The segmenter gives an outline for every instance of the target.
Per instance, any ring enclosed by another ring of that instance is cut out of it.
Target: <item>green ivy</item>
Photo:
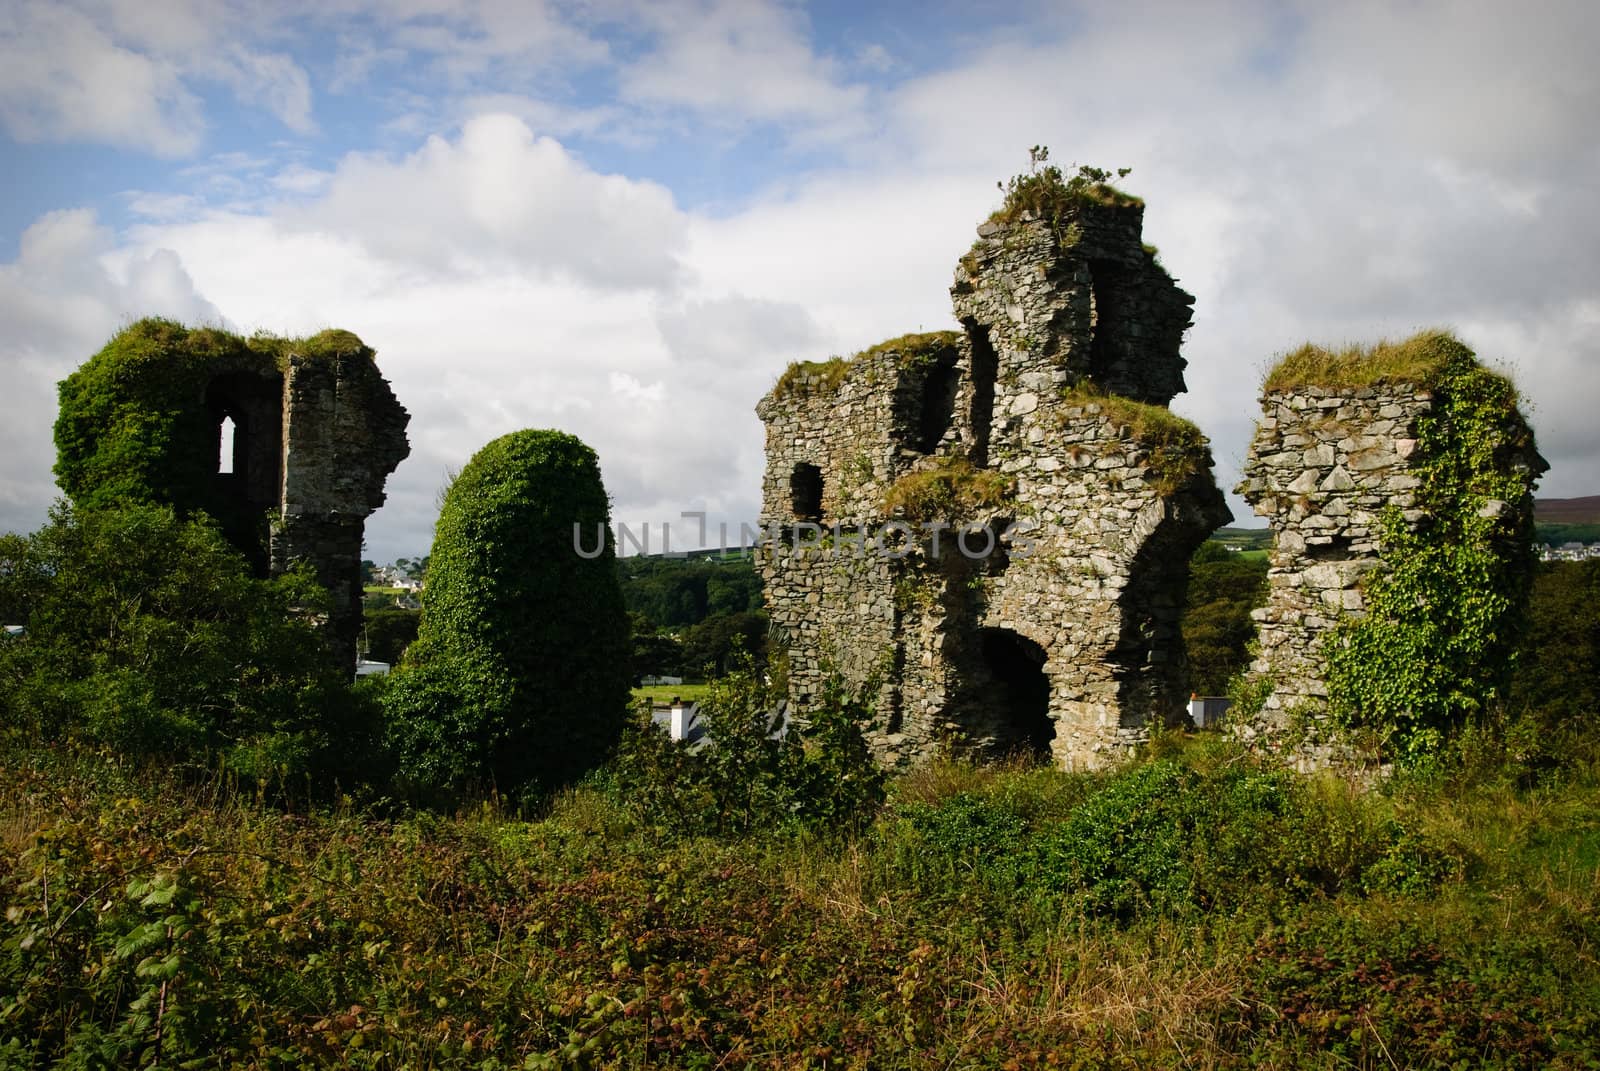
[[[575,778],[605,759],[621,732],[628,702],[628,623],[617,575],[606,493],[594,451],[573,436],[550,430],[524,430],[498,438],[480,450],[450,485],[437,523],[419,632],[387,694],[391,740],[401,757],[403,776],[426,794],[447,793],[491,782],[506,793],[540,792]],[[586,553],[604,535],[596,557],[581,557],[574,542],[574,525],[578,525]]]
[[[1507,378],[1483,368],[1465,346],[1442,335],[1443,361],[1431,384],[1435,408],[1418,423],[1420,523],[1410,525],[1396,506],[1385,510],[1379,525],[1385,566],[1370,577],[1364,589],[1367,615],[1335,628],[1326,647],[1331,713],[1344,728],[1376,731],[1388,752],[1410,766],[1433,754],[1452,731],[1499,694],[1508,675],[1533,573],[1532,531],[1533,435],[1518,409],[1518,392]]]

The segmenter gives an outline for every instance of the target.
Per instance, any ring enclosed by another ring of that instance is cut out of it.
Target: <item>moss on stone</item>
[[[982,510],[996,508],[1004,504],[1013,489],[1013,481],[1004,474],[993,470],[976,468],[967,457],[957,455],[936,457],[933,466],[902,475],[886,492],[882,505],[885,513],[901,515],[912,520],[955,519],[971,516]]]
[[[771,393],[780,396],[801,396],[836,392],[853,370],[864,365],[870,360],[886,354],[895,354],[901,367],[913,367],[930,361],[942,350],[956,345],[961,335],[954,330],[922,333],[909,333],[886,340],[859,352],[848,358],[835,356],[823,361],[799,361],[791,363],[780,376]]]
[[[1399,342],[1381,341],[1373,345],[1352,344],[1338,349],[1329,349],[1309,343],[1283,356],[1267,373],[1262,389],[1267,393],[1284,392],[1307,386],[1335,390],[1358,389],[1385,384],[1410,383],[1425,387],[1436,382],[1451,358],[1472,357],[1472,352],[1449,332],[1435,329],[1425,331]]]
[[[1066,392],[1063,399],[1067,407],[1061,414],[1063,424],[1077,415],[1075,410],[1093,407],[1112,423],[1126,428],[1128,437],[1146,451],[1145,464],[1156,488],[1165,494],[1173,493],[1192,476],[1210,464],[1209,441],[1197,426],[1163,406],[1152,405],[1101,391],[1088,381],[1083,381]]]

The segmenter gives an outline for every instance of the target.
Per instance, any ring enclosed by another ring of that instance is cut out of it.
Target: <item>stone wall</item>
[[[361,552],[365,519],[383,503],[386,478],[410,452],[405,432],[410,417],[374,364],[372,351],[348,332],[324,332],[315,353],[289,352],[284,380],[282,411],[282,497],[271,541],[271,567],[279,573],[302,561],[310,563],[333,600],[328,628],[330,646],[353,671],[362,618]]]
[[[1424,515],[1416,507],[1417,476],[1410,471],[1417,452],[1417,422],[1433,409],[1433,392],[1412,384],[1344,390],[1307,387],[1265,393],[1263,410],[1237,492],[1268,520],[1275,533],[1270,559],[1268,603],[1251,613],[1258,625],[1259,655],[1248,672],[1270,689],[1257,716],[1232,722],[1236,733],[1274,749],[1298,751],[1302,765],[1325,765],[1337,758],[1325,722],[1328,693],[1321,647],[1329,631],[1347,616],[1364,611],[1360,579],[1381,562],[1380,513],[1392,505],[1414,526]]]
[[[1419,647],[1398,670],[1425,679],[1445,671],[1466,698],[1430,697],[1396,700],[1405,713],[1359,711],[1361,717],[1388,717],[1380,732],[1401,732],[1428,702],[1440,723],[1486,697],[1509,649],[1519,595],[1531,568],[1532,488],[1544,468],[1510,382],[1480,366],[1466,347],[1446,333],[1426,332],[1404,342],[1334,354],[1307,346],[1270,373],[1259,423],[1238,491],[1274,528],[1267,604],[1252,613],[1258,623],[1259,655],[1248,671],[1262,702],[1229,713],[1235,733],[1309,767],[1344,764],[1358,758],[1330,721],[1330,707],[1354,711],[1352,695],[1331,696],[1327,646],[1338,628],[1367,618],[1375,570],[1436,586],[1387,605],[1378,626],[1399,629],[1373,649],[1380,660],[1388,643],[1411,637],[1426,640],[1454,621],[1465,630],[1446,647]],[[1373,384],[1362,387],[1295,385],[1285,366]],[[1465,576],[1449,572],[1453,554],[1422,556],[1422,548],[1466,548],[1477,563]],[[1449,608],[1473,582],[1487,585],[1480,598]],[[1359,702],[1380,706],[1388,701],[1378,689]],[[1404,376],[1383,370],[1406,367]]]
[[[922,761],[947,741],[991,753],[1020,748],[1047,750],[1063,766],[1091,767],[1114,761],[1145,736],[1149,724],[1181,720],[1188,694],[1179,625],[1189,554],[1229,514],[1211,478],[1209,450],[1199,434],[1161,408],[1183,387],[1179,346],[1193,300],[1173,283],[1140,241],[1142,206],[1084,204],[1050,221],[1031,215],[986,223],[958,268],[951,298],[963,331],[895,340],[850,359],[795,366],[757,408],[768,429],[762,524],[784,532],[784,540],[762,548],[760,563],[775,634],[788,653],[790,696],[803,712],[831,670],[855,686],[871,685],[878,704],[867,738],[880,759],[895,766]],[[918,479],[949,490],[942,509],[914,511],[890,492]],[[795,552],[814,532],[811,523],[829,532],[819,545]]]

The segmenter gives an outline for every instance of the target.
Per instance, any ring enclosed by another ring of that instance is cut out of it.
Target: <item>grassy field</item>
[[[675,697],[691,701],[698,701],[704,698],[710,686],[704,683],[686,683],[677,685],[659,685],[634,688],[632,694],[636,703],[647,698],[653,703],[668,703]]]
[[[1600,785],[1589,762],[1529,780],[1509,773],[1399,780],[1367,795],[1334,778],[1307,779],[1264,765],[1213,737],[1165,738],[1140,762],[1115,774],[1075,775],[1018,764],[986,769],[946,762],[891,783],[887,803],[865,823],[801,832],[776,813],[744,836],[711,836],[682,795],[641,796],[604,773],[523,819],[486,803],[452,817],[333,808],[284,810],[212,781],[187,782],[90,757],[35,752],[0,757],[0,1049],[6,1066],[573,1068],[1590,1068],[1600,1047]]]

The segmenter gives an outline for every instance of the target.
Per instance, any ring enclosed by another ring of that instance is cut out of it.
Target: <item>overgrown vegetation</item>
[[[1063,393],[1064,407],[1058,418],[1062,423],[1079,418],[1079,409],[1095,407],[1112,423],[1126,429],[1126,436],[1145,452],[1144,462],[1154,486],[1163,493],[1171,494],[1210,463],[1209,441],[1197,426],[1162,406],[1147,404],[1106,392],[1088,380],[1083,380]]]
[[[1247,667],[1257,628],[1249,612],[1265,603],[1267,592],[1267,560],[1229,551],[1220,543],[1207,541],[1192,556],[1182,628],[1193,692],[1205,696],[1226,696],[1230,681]]]
[[[675,792],[676,766],[627,778],[604,776],[562,794],[537,821],[517,821],[488,806],[447,820],[421,814],[382,821],[339,809],[289,816],[216,785],[186,786],[80,753],[8,754],[0,768],[0,1048],[9,1066],[663,1067],[668,1066],[1234,1068],[1287,1066],[1585,1068],[1600,1042],[1597,786],[1592,765],[1572,764],[1525,790],[1495,780],[1399,780],[1379,795],[1265,766],[1218,741],[1161,740],[1162,754],[1114,775],[941,763],[890,784],[887,803],[864,823],[796,822],[779,798],[730,799],[725,829],[700,789]]]
[[[166,505],[132,505],[119,509],[76,509],[62,502],[53,509],[50,524],[33,535],[0,537],[0,603],[8,622],[26,625],[26,639],[0,645],[0,736],[103,748],[134,760],[157,759],[203,772],[219,767],[260,784],[381,782],[386,773],[377,757],[378,714],[368,693],[350,688],[346,673],[329,658],[310,618],[326,604],[327,594],[303,571],[264,581],[254,577],[242,556],[205,517],[183,521]]]
[[[187,517],[201,510],[214,518],[237,547],[254,556],[261,552],[266,532],[264,517],[253,516],[243,498],[218,485],[217,419],[208,408],[205,388],[217,375],[268,379],[280,375],[291,354],[331,357],[346,354],[373,355],[354,334],[332,329],[302,340],[260,334],[246,339],[212,327],[191,328],[163,319],[143,319],[123,328],[93,357],[60,383],[55,439],[57,449],[56,476],[63,491],[82,509],[141,504],[168,505]]]
[[[963,455],[942,455],[933,458],[927,466],[905,474],[896,480],[885,493],[881,508],[888,514],[918,521],[939,519],[954,520],[973,517],[1004,505],[1014,485],[1010,477],[998,471],[976,467]]]
[[[1445,335],[1427,334],[1397,349],[1425,355],[1434,368],[1425,383],[1435,394],[1434,408],[1418,422],[1417,504],[1426,514],[1420,524],[1409,524],[1396,506],[1385,509],[1380,524],[1385,564],[1364,581],[1366,616],[1341,623],[1326,643],[1330,709],[1346,728],[1376,732],[1385,751],[1408,763],[1431,761],[1446,738],[1500,695],[1510,671],[1533,570],[1531,478],[1513,461],[1534,456],[1533,435],[1518,409],[1518,392],[1508,379],[1479,365],[1469,349]]]
[[[1434,382],[1463,347],[1449,332],[1432,329],[1398,342],[1382,341],[1374,345],[1355,344],[1331,350],[1309,343],[1283,356],[1268,370],[1262,387],[1265,392],[1289,391],[1303,387],[1314,387],[1333,390],[1356,389],[1384,384],[1429,384]]]
[[[594,452],[575,437],[555,431],[526,430],[503,436],[482,448],[449,486],[436,527],[419,635],[387,690],[388,732],[405,778],[422,794],[453,793],[487,781],[508,794],[548,792],[601,762],[620,734],[628,699],[628,624],[617,579],[607,498]],[[597,551],[592,557],[579,556],[574,527],[580,540]]]
[[[779,396],[800,396],[835,393],[850,373],[872,359],[887,353],[896,354],[902,367],[919,365],[931,361],[939,352],[957,344],[961,335],[953,330],[922,333],[910,333],[884,341],[848,357],[833,356],[823,361],[799,361],[791,363],[780,376],[772,391]]]
[[[1041,145],[1030,148],[1030,170],[997,185],[1004,194],[1003,204],[989,218],[990,222],[1013,223],[1026,214],[1049,221],[1059,230],[1063,219],[1085,205],[1117,207],[1143,204],[1142,200],[1111,185],[1112,171],[1086,165],[1078,166],[1072,177],[1066,177],[1060,167],[1049,163],[1049,148]],[[1115,169],[1114,177],[1120,179],[1129,175],[1131,168]]]

